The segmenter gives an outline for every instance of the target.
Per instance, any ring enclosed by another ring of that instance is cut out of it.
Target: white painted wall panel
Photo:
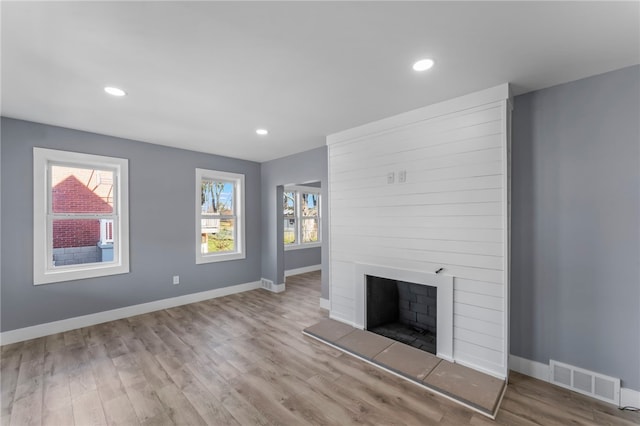
[[[463,241],[433,240],[427,240],[416,238],[403,238],[384,236],[359,236],[359,243],[368,246],[375,246],[382,250],[391,249],[424,250],[457,253],[464,253],[497,256],[501,256],[503,248],[502,243]],[[349,245],[353,241],[351,236],[337,235],[334,242],[338,247],[344,247]],[[503,288],[499,287],[497,289],[501,292]]]
[[[464,329],[485,335],[502,339],[504,334],[504,331],[501,325],[463,316],[458,315],[454,315],[454,327],[460,329]]]
[[[330,235],[332,316],[353,322],[355,317],[355,264],[364,263],[417,271],[431,272],[442,267],[445,273],[454,277],[454,360],[500,376],[506,376],[507,343],[505,338],[508,273],[507,243],[508,211],[505,204],[508,198],[507,153],[508,91],[505,86],[481,92],[329,136]],[[399,171],[406,171],[406,182],[399,182]],[[389,173],[394,174],[394,183],[387,183]]]
[[[501,296],[498,297],[489,295],[485,295],[477,293],[471,293],[463,291],[454,290],[454,300],[459,303],[464,304],[480,307],[492,309],[502,312],[503,311],[502,300]]]
[[[460,303],[454,301],[454,315],[464,316],[465,317],[482,321],[489,322],[502,326],[502,312],[498,310]]]

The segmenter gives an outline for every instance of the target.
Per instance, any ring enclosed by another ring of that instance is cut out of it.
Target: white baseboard
[[[327,310],[330,310],[330,303],[329,299],[325,299],[321,297],[319,300],[320,300],[320,308]]]
[[[640,408],[640,391],[636,391],[628,388],[620,388],[620,407],[625,407],[629,406],[632,407]]]
[[[534,378],[544,381],[549,382],[550,378],[549,373],[549,365],[519,357],[513,355],[509,355],[509,369]]]
[[[258,281],[174,297],[155,301],[86,315],[27,327],[8,331],[0,333],[0,345],[4,345],[14,343],[89,326],[165,309],[210,299],[261,288],[261,283]]]
[[[286,287],[285,283],[281,283],[281,284],[274,285],[271,291],[275,293],[280,293],[285,291]]]
[[[550,370],[549,365],[519,357],[510,354],[509,359],[509,368],[514,371],[550,383]],[[640,408],[640,391],[627,388],[620,388],[620,407],[631,406]]]
[[[284,276],[286,277],[316,271],[321,270],[321,264],[317,264],[319,265],[313,265],[305,267],[298,268],[287,270],[284,271]]]

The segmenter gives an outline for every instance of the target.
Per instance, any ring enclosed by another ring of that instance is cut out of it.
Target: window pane
[[[313,242],[317,242],[319,233],[318,230],[318,218],[306,218],[302,220],[302,242],[305,243]]]
[[[296,229],[295,219],[291,218],[284,218],[284,244],[292,244],[296,243],[295,232],[296,234],[295,227]]]
[[[53,213],[113,213],[113,186],[114,180],[112,171],[52,165],[50,186],[52,207]]]
[[[235,237],[235,219],[231,218],[226,219],[202,219],[202,237],[201,254],[227,252],[232,252],[236,250]]]
[[[101,219],[56,219],[52,221],[53,237],[53,267],[78,264],[105,262],[109,262],[113,261],[113,220],[103,220],[105,226],[101,226]],[[104,227],[107,236],[111,238],[111,243],[101,243],[101,233]]]
[[[307,194],[303,193],[301,196],[302,200],[302,216],[318,216],[318,194]]]
[[[294,216],[295,214],[295,192],[284,192],[283,209],[283,214],[286,216]]]
[[[233,200],[234,184],[230,182],[216,181],[208,179],[203,179],[201,183],[201,212],[204,214],[234,215],[234,204]]]

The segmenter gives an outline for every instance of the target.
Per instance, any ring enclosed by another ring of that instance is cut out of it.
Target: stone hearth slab
[[[330,319],[326,319],[305,329],[304,331],[309,334],[320,338],[330,342],[335,342],[355,330],[355,328],[349,325]]]
[[[374,357],[374,360],[382,365],[403,375],[422,381],[438,364],[441,360],[435,356],[422,350],[414,348],[403,343],[395,342]]]
[[[339,346],[360,356],[367,358],[372,359],[386,348],[392,345],[395,341],[391,339],[372,333],[358,329],[354,329],[353,331],[335,342]]]
[[[430,373],[423,382],[428,386],[443,393],[463,400],[467,403],[477,408],[492,414],[496,411],[504,386],[504,381],[469,368],[443,360]]]
[[[348,354],[362,358],[377,366],[394,372],[405,379],[438,393],[448,396],[459,403],[472,408],[489,417],[495,419],[506,383],[501,380],[469,368],[440,359],[431,354],[373,333],[355,328],[337,321],[327,319],[304,330],[304,333],[342,350]]]

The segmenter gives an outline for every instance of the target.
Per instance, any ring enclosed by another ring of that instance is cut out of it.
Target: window
[[[320,191],[310,187],[285,187],[283,198],[284,232],[284,239],[285,249],[305,248],[320,245],[321,240],[320,233],[321,226],[320,213]]]
[[[34,263],[34,285],[125,273],[129,272],[128,215],[128,161],[124,159],[39,148],[34,148],[34,237],[33,241]]]
[[[245,258],[244,245],[244,175],[196,168],[196,264]]]

